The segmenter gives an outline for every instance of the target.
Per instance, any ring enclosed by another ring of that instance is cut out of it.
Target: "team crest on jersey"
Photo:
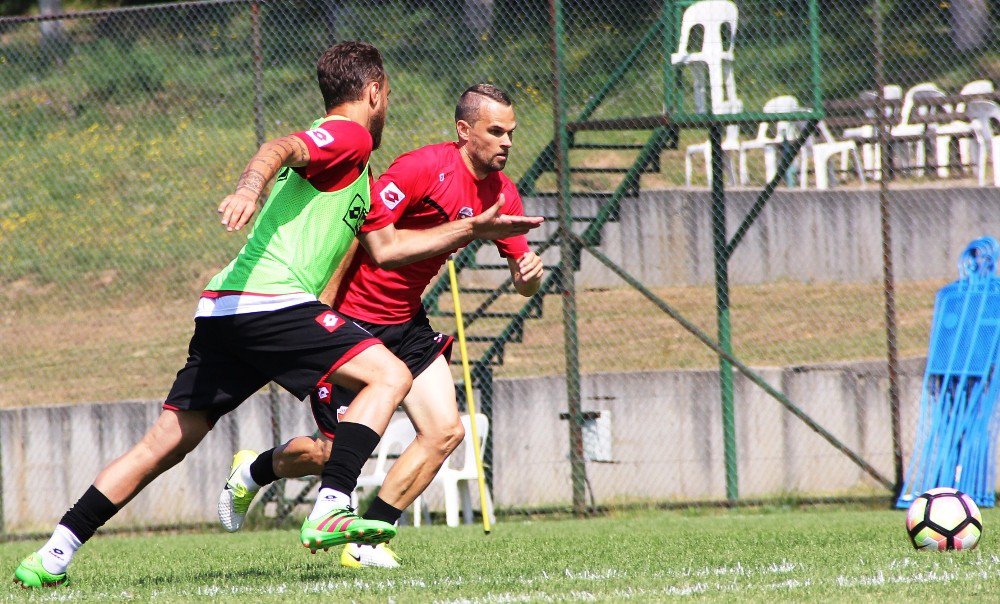
[[[382,201],[390,210],[394,209],[397,205],[405,199],[405,195],[394,182],[390,182],[381,192],[380,195]]]
[[[317,386],[316,395],[319,402],[326,404],[330,404],[332,397],[332,384],[324,382],[320,382]]]
[[[317,128],[305,132],[306,135],[310,137],[317,146],[321,148],[333,143],[335,139],[330,133],[323,129]]]
[[[474,213],[472,207],[464,206],[459,210],[458,214],[458,218],[468,218],[472,217]]]
[[[356,194],[352,200],[343,218],[345,224],[352,229],[356,236],[359,231],[361,226],[368,212],[367,204],[360,194]]]
[[[344,320],[340,317],[331,311],[325,311],[325,312],[316,317],[316,321],[329,332],[331,333],[344,324]]]

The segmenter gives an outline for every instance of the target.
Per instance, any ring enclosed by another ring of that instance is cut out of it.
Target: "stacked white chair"
[[[465,428],[465,436],[461,445],[445,462],[430,486],[439,485],[443,490],[447,525],[453,527],[459,526],[459,510],[461,510],[466,523],[472,523],[472,511],[470,487],[478,484],[477,465],[473,450],[469,415],[462,415],[461,420]],[[476,413],[476,423],[478,432],[480,455],[484,454],[490,426],[487,416],[481,413]],[[421,502],[419,498],[414,504],[414,519],[421,517]],[[492,519],[493,504],[488,490],[484,509],[489,510]]]
[[[742,111],[742,104],[737,97],[733,71],[734,55],[734,44],[737,28],[738,10],[735,4],[729,0],[702,0],[691,5],[683,12],[678,52],[671,54],[671,62],[673,66],[683,65],[690,69],[694,82],[694,100],[696,113],[706,113],[709,108],[705,101],[705,90],[709,90],[711,111],[716,114],[735,113]],[[704,30],[702,48],[692,51],[688,49],[692,30],[699,26]],[[728,41],[723,36],[727,27],[729,32]]]
[[[934,129],[937,171],[938,177],[947,178],[950,173],[949,169],[951,142],[954,138],[958,144],[959,160],[962,165],[967,165],[972,161],[971,150],[975,135],[973,124],[969,121],[956,120],[950,123],[941,125]],[[965,85],[960,91],[960,95],[988,94],[994,92],[994,84],[989,80],[976,80]],[[966,103],[956,103],[955,109],[956,113],[964,113],[966,109]]]
[[[994,123],[1000,123],[1000,105],[992,101],[968,101],[965,112],[972,124],[975,137],[974,142],[975,165],[977,169],[980,186],[984,186],[986,182],[987,156],[991,158],[994,182],[994,186],[1000,187],[1000,132],[994,131]]]
[[[915,115],[926,116],[943,110],[951,113],[951,106],[937,107],[921,105],[919,101],[943,98],[947,95],[934,83],[924,82],[911,87],[904,95],[899,124],[891,127],[890,133],[893,138],[902,137],[916,138],[916,140],[907,141],[900,144],[894,144],[894,148],[902,150],[899,155],[905,166],[912,169],[915,176],[923,176],[926,165],[926,138],[931,131],[925,123],[911,121]]]
[[[861,156],[864,168],[868,174],[872,174],[875,180],[879,180],[881,176],[881,149],[876,143],[872,142],[876,135],[875,125],[864,125],[858,127],[845,129],[842,134],[846,140],[861,140]],[[887,85],[882,89],[886,101],[897,101],[902,99],[902,88],[897,85]],[[859,95],[861,100],[873,102],[877,99],[877,93],[872,91],[865,91]],[[885,115],[891,122],[895,120],[896,113],[891,105],[885,108]],[[874,119],[877,113],[874,109],[865,110],[865,115],[870,119]],[[841,167],[846,170],[846,165]]]
[[[762,150],[764,156],[765,182],[770,182],[776,174],[779,154],[782,145],[791,142],[797,138],[799,133],[797,124],[784,120],[771,122],[766,121],[759,124],[756,138],[741,142],[739,146],[740,174],[741,183],[746,184],[748,180],[747,152],[753,150]],[[784,113],[802,110],[796,97],[789,95],[783,95],[771,99],[764,104],[763,113]],[[797,161],[801,161],[801,154]]]
[[[689,6],[683,13],[678,51],[670,56],[672,65],[688,67],[693,79],[695,112],[721,115],[741,112],[744,106],[737,96],[733,71],[734,57],[734,45],[738,20],[738,10],[735,3],[728,0],[702,0]],[[738,125],[728,125],[722,144],[725,160],[728,165],[732,181],[736,181],[733,159],[740,152],[739,129]],[[710,144],[706,142],[687,147],[685,158],[686,184],[691,185],[692,157],[700,155],[705,159],[707,179],[711,182]],[[703,32],[701,48],[689,49],[692,30],[700,27]]]
[[[398,455],[415,439],[416,434],[411,421],[407,418],[399,418],[391,421],[380,440],[376,450],[376,458],[374,466],[371,472],[362,474],[358,479],[356,490],[352,494],[352,503],[356,509],[358,503],[358,489],[367,491],[381,486],[387,474],[390,464],[390,455]]]

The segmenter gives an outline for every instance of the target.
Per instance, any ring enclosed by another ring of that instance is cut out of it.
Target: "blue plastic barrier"
[[[992,507],[995,502],[995,447],[998,425],[995,409],[1000,389],[1000,375],[997,371],[1000,360],[1000,280],[995,273],[995,265],[1000,253],[1000,244],[990,236],[972,241],[959,260],[959,280],[942,288],[936,296],[927,363],[924,376],[916,440],[904,484],[896,503],[896,507],[905,508],[919,494],[936,487],[952,487],[967,493],[981,506]]]

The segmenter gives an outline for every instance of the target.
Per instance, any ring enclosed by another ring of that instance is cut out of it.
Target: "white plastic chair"
[[[765,121],[759,124],[756,138],[741,142],[739,149],[740,175],[741,183],[745,184],[749,181],[747,165],[747,151],[759,149],[764,152],[765,182],[769,182],[776,176],[778,152],[782,144],[793,141],[798,135],[798,129],[795,124],[785,120],[779,120],[772,122]],[[802,110],[796,97],[788,95],[783,95],[771,99],[764,104],[763,113],[784,113]],[[796,161],[802,160],[800,156]]]
[[[918,115],[924,116],[936,113],[940,110],[951,112],[951,107],[935,107],[919,105],[917,101],[946,97],[945,93],[939,87],[932,83],[925,82],[913,86],[904,95],[899,124],[890,128],[890,133],[893,138],[900,137],[920,137],[914,141],[905,141],[900,144],[894,144],[894,149],[900,149],[904,152],[899,154],[906,167],[913,167],[915,176],[923,176],[926,165],[926,148],[925,137],[929,131],[926,123],[910,123],[915,107]]]
[[[938,177],[945,178],[949,177],[949,171],[951,140],[954,139],[958,142],[959,160],[962,165],[968,165],[971,160],[971,147],[975,135],[970,121],[957,120],[947,124],[940,125],[934,130]],[[994,92],[994,84],[989,80],[976,80],[965,85],[960,91],[960,95],[986,94]],[[967,103],[960,102],[955,105],[955,112],[964,113]]]
[[[460,446],[445,462],[430,485],[440,484],[443,489],[447,526],[454,527],[459,525],[459,508],[467,524],[472,522],[472,513],[470,485],[476,486],[478,482],[477,466],[473,450],[469,415],[462,415],[461,420],[465,428],[465,438]],[[476,413],[476,423],[478,432],[480,455],[484,452],[489,430],[489,421],[485,414]],[[491,497],[487,489],[485,507],[493,517],[493,506]],[[414,518],[420,517],[419,499],[414,505]],[[452,467],[457,462],[460,466]]]
[[[878,145],[870,141],[876,137],[875,125],[864,125],[858,127],[845,129],[842,133],[843,138],[851,140],[858,139],[866,142],[861,142],[861,153],[864,169],[868,174],[872,174],[875,180],[879,180],[881,176],[881,149]],[[886,85],[883,89],[884,98],[888,101],[899,101],[903,95],[901,86],[896,85]],[[860,99],[873,102],[877,99],[877,93],[873,91],[866,91],[859,94]],[[892,122],[897,114],[890,104],[885,109],[885,115]],[[865,116],[871,119],[875,119],[876,113],[874,109],[865,110]],[[842,165],[842,170],[847,168]]]
[[[994,182],[994,186],[1000,187],[1000,133],[994,131],[993,122],[1000,122],[1000,105],[992,101],[977,100],[968,102],[965,112],[972,122],[975,138],[975,164],[977,168],[980,187],[986,185],[986,178],[987,156],[991,156]]]
[[[724,170],[728,169],[732,183],[736,185],[737,179],[735,169],[734,156],[741,153],[741,144],[739,138],[739,127],[735,125],[728,125],[725,130],[725,134],[721,143],[723,154]],[[712,176],[711,153],[711,146],[709,141],[688,146],[685,153],[685,181],[687,186],[691,186],[693,167],[693,157],[701,155],[704,160],[707,183],[711,185]],[[747,184],[745,166],[742,161],[739,184]]]
[[[817,190],[828,190],[830,181],[830,159],[839,154],[841,170],[846,170],[848,159],[853,158],[856,171],[861,185],[866,185],[865,169],[858,152],[857,142],[850,140],[837,140],[824,122],[819,121],[817,128],[821,142],[814,141],[815,136],[802,151],[804,165],[808,165],[808,157],[812,154]],[[808,176],[806,171],[802,171],[801,185],[804,190],[808,185]]]
[[[416,437],[416,432],[409,418],[399,418],[394,420],[388,425],[377,446],[375,463],[372,472],[359,476],[357,486],[352,495],[352,505],[357,508],[358,500],[358,490],[366,490],[381,486],[387,474],[390,465],[389,454],[399,455]]]
[[[706,113],[709,109],[705,102],[706,78],[709,91],[710,110],[715,114],[734,113],[742,111],[742,104],[737,97],[733,69],[734,55],[733,51],[737,28],[738,12],[737,5],[729,0],[702,0],[689,6],[683,13],[678,51],[671,55],[671,65],[684,65],[690,67],[694,83],[694,100],[696,113]],[[703,28],[703,41],[700,49],[689,51],[691,32],[695,27]],[[728,46],[723,39],[723,30],[728,27],[729,34]]]

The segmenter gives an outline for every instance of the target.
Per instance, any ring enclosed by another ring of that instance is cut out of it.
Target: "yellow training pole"
[[[464,331],[464,321],[461,309],[455,268],[453,260],[449,259],[447,262],[453,301],[458,340],[462,364],[466,398],[469,414],[473,451],[476,464],[484,531],[487,535],[491,532],[490,518],[491,512],[488,508],[488,503],[485,476],[483,468],[476,421],[476,410]]]

